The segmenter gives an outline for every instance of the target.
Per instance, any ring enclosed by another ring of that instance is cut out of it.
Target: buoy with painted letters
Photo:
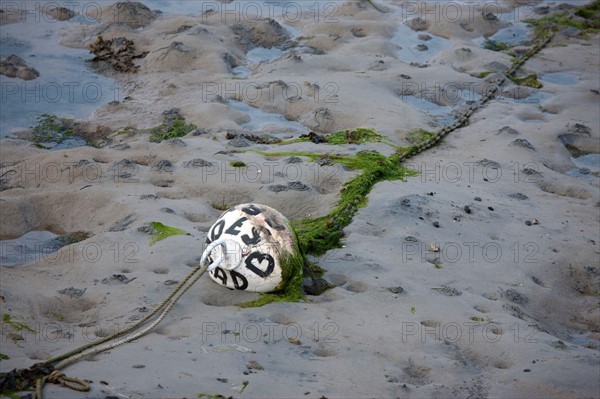
[[[212,226],[209,230],[206,241],[207,246],[202,257],[201,263],[208,261],[212,264],[208,269],[210,278],[215,282],[230,289],[267,293],[280,290],[285,286],[287,278],[293,273],[287,260],[294,256],[299,256],[297,238],[288,220],[279,211],[264,205],[248,203],[238,205],[225,211]]]

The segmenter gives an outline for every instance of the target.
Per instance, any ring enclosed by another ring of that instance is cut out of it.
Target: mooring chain
[[[554,36],[554,31],[550,28],[550,32],[546,38],[542,39],[525,54],[521,57],[512,63],[510,67],[504,71],[504,75],[498,78],[490,89],[485,92],[476,105],[469,106],[463,113],[459,115],[455,122],[451,125],[443,127],[436,132],[432,137],[412,148],[400,154],[399,161],[402,162],[432,147],[436,144],[443,138],[452,132],[467,124],[472,114],[477,110],[483,107],[496,96],[501,86],[506,82],[508,78],[512,77],[521,66],[540,51],[551,41]]]

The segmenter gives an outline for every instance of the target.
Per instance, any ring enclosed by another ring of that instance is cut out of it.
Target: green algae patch
[[[158,143],[168,139],[177,138],[182,137],[188,134],[197,127],[193,124],[186,124],[185,119],[180,118],[176,119],[167,121],[159,126],[151,129],[150,141]]]
[[[294,241],[294,253],[285,255],[281,260],[282,274],[282,286],[273,292],[269,293],[260,293],[259,298],[255,300],[240,305],[240,307],[248,308],[251,307],[260,307],[272,302],[296,302],[304,298],[304,294],[302,289],[303,277],[306,269],[310,269],[310,265],[298,244],[298,237]]]
[[[13,320],[9,314],[3,314],[2,320],[4,324],[11,326],[15,331],[19,332],[23,330],[29,331],[31,332],[35,332],[35,330],[27,325],[25,323]]]
[[[171,236],[180,235],[190,235],[190,234],[178,228],[167,226],[159,222],[152,222],[150,225],[152,230],[151,234],[150,245],[154,245],[157,242],[167,238]]]
[[[533,73],[529,75],[524,77],[516,77],[511,75],[507,75],[508,78],[514,83],[520,86],[526,86],[534,88],[539,89],[543,87],[543,85],[538,79],[537,74]]]
[[[230,164],[231,166],[237,168],[245,167],[248,165],[242,161],[234,161],[230,162]]]
[[[600,28],[600,0],[596,0],[588,4],[579,7],[575,13],[575,15],[590,21],[591,24],[597,28]]]
[[[363,172],[345,183],[340,193],[338,203],[328,215],[312,219],[305,219],[293,224],[298,235],[300,246],[307,254],[318,256],[333,248],[340,248],[343,235],[343,228],[349,225],[357,211],[367,203],[367,196],[377,182],[389,180],[402,180],[415,173],[401,166],[397,154],[387,157],[375,152],[362,152],[352,157],[348,156],[336,158],[332,158],[336,162],[353,169],[361,169]]]
[[[294,222],[292,224],[298,236],[300,248],[304,253],[312,255],[319,256],[331,249],[341,247],[341,240],[343,236],[343,228],[350,224],[357,211],[367,203],[367,196],[376,183],[388,180],[403,180],[407,177],[415,174],[415,172],[401,166],[398,153],[387,157],[375,151],[361,151],[354,156],[331,154],[318,154],[303,152],[279,152],[273,153],[256,151],[261,155],[269,157],[296,156],[308,157],[314,162],[321,159],[326,159],[332,162],[337,163],[354,170],[362,170],[362,173],[343,184],[337,204],[331,212],[326,216]]]
[[[568,27],[579,29],[584,37],[588,37],[591,34],[600,32],[600,0],[596,0],[588,4],[576,8],[574,12],[564,11],[556,12],[538,19],[530,19],[525,21],[533,27],[537,36],[541,38],[545,38],[553,31],[557,31],[563,28]]]
[[[331,145],[358,144],[372,142],[383,142],[389,145],[394,145],[387,137],[381,135],[371,128],[357,128],[352,130],[348,129],[328,134],[320,135],[313,132],[303,135],[298,138],[284,141],[277,142],[276,144],[285,145],[302,142],[312,142],[316,144],[324,143]]]
[[[357,128],[353,130],[349,130],[339,131],[326,136],[328,144],[338,145],[343,144],[353,144],[371,142],[378,142],[382,141],[382,136],[373,129],[365,128]]]
[[[33,127],[32,132],[34,145],[36,145],[40,148],[47,148],[49,147],[42,146],[41,143],[53,142],[59,144],[73,135],[73,129],[74,123],[73,119],[58,117],[54,115],[44,114],[37,118],[37,124]]]
[[[419,144],[426,141],[435,136],[436,133],[434,132],[423,129],[415,129],[407,133],[406,138],[411,144]]]
[[[484,71],[471,75],[473,76],[481,79],[486,77],[495,72],[493,71]]]
[[[513,47],[513,46],[503,42],[491,40],[492,39],[486,39],[486,40],[483,45],[483,48],[493,51],[499,52],[507,50]]]

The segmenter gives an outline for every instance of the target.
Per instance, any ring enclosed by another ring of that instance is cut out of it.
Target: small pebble
[[[525,220],[525,224],[528,226],[531,226],[532,225],[531,221],[527,220],[526,222]]]
[[[522,371],[527,372],[531,372],[531,370],[529,369],[525,369]]]
[[[494,211],[494,208],[490,206],[487,208],[491,211]]]
[[[437,222],[433,222],[433,226],[437,228],[441,227],[440,226],[439,222],[435,221]]]
[[[463,207],[465,208],[464,209],[465,213],[470,214],[471,214],[471,210],[469,206],[467,205]]]
[[[483,200],[479,197],[475,197],[474,200],[475,201],[481,202]]]

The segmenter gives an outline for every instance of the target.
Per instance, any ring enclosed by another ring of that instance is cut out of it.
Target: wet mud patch
[[[16,266],[37,261],[49,256],[58,251],[63,247],[80,242],[89,238],[92,234],[85,232],[77,232],[61,235],[60,236],[47,231],[31,231],[16,239],[0,241],[0,266]]]

